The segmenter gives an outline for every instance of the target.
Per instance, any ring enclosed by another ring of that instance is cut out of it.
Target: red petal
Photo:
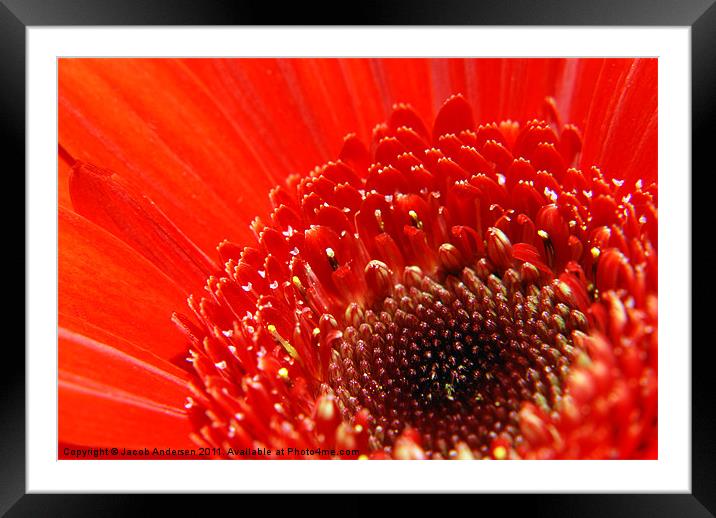
[[[58,162],[58,205],[67,208],[71,208],[72,206],[69,189],[69,180],[72,168],[66,161],[60,159]]]
[[[421,58],[410,58],[408,59],[383,59],[371,60],[376,80],[381,88],[380,96],[388,109],[396,103],[406,103],[414,107],[416,113],[428,120],[432,118],[434,107],[432,91],[432,75],[433,71],[432,60]]]
[[[103,343],[61,327],[59,333],[58,361],[60,372],[74,376],[80,376],[97,383],[101,383],[134,394],[149,398],[156,403],[181,408],[187,395],[188,374],[172,364],[120,339],[112,340],[116,343],[122,343],[121,348]]]
[[[570,60],[558,59],[529,59],[464,59],[466,96],[474,107],[477,118],[482,121],[501,121],[505,119],[525,120],[538,114],[546,96],[553,95],[563,81],[565,65]]]
[[[429,133],[422,119],[411,106],[404,104],[399,104],[394,106],[394,108],[389,120],[389,126],[392,131],[397,132],[401,128],[408,128],[414,132],[427,142],[430,137]]]
[[[189,292],[204,284],[204,280],[219,268],[170,221],[153,202],[135,191],[120,177],[111,171],[79,162],[74,165],[70,180],[70,193],[74,207],[80,214],[102,227],[127,243],[162,270],[166,275],[185,286]]]
[[[58,259],[59,295],[58,300],[59,312],[87,322],[99,328],[111,330],[115,334],[164,358],[171,358],[186,352],[186,344],[183,337],[174,328],[170,320],[173,311],[186,305],[184,292],[152,264],[121,241],[87,220],[60,207],[59,214],[59,255]]]
[[[349,134],[344,139],[343,146],[339,154],[339,158],[357,170],[361,171],[366,169],[370,164],[370,156],[368,151],[362,141],[357,138],[355,134]]]
[[[454,95],[447,100],[436,117],[433,129],[433,140],[436,144],[440,136],[451,133],[456,134],[463,130],[473,130],[475,126],[474,120],[472,114],[472,108],[462,95]]]
[[[189,447],[191,426],[184,407],[188,391],[187,386],[188,375],[170,364],[152,359],[146,362],[147,354],[137,351],[143,358],[137,357],[105,344],[60,328],[59,335],[59,442],[96,446],[155,447]]]
[[[83,377],[61,375],[59,381],[58,409],[59,417],[59,438],[61,442],[95,446],[124,446],[132,448],[159,447],[189,448],[193,445],[188,436],[193,430],[189,419],[183,409],[157,404],[150,399],[125,393],[102,384],[91,383]]]
[[[641,178],[647,182],[656,180],[657,172],[657,91],[658,59],[637,59],[577,60],[573,74],[571,90],[564,89],[570,99],[561,105],[570,107],[568,121],[583,129],[584,145],[579,166],[584,170],[597,163],[608,177],[628,180]],[[609,96],[604,92],[613,92]]]
[[[59,61],[59,141],[76,158],[112,169],[131,181],[161,206],[171,220],[205,251],[213,251],[216,243],[224,238],[247,239],[251,233],[246,226],[232,224],[242,211],[240,201],[248,201],[252,213],[264,211],[268,206],[266,194],[274,181],[253,154],[253,147],[225,115],[215,97],[175,60],[146,60],[114,59],[108,60],[64,59]]]

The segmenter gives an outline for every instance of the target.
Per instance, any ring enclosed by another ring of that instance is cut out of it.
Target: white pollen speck
[[[297,247],[294,247],[289,253],[294,256],[298,255],[300,252]]]
[[[225,330],[221,333],[226,337],[232,337],[233,335],[233,330]]]
[[[219,362],[214,364],[216,368],[222,370],[226,369],[227,365],[226,361],[223,361],[223,360]]]
[[[258,270],[257,272],[261,278],[265,278],[266,276],[266,272],[262,270]]]
[[[272,289],[277,289],[279,284],[278,281],[274,281],[268,286]]]
[[[248,292],[252,290],[252,284],[250,281],[246,284],[248,285],[242,285],[241,287],[244,291]]]

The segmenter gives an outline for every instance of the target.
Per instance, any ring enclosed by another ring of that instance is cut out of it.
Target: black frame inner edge
[[[93,25],[434,25],[604,25],[691,26],[692,42],[692,171],[706,169],[711,154],[712,138],[716,130],[716,5],[713,0],[591,0],[521,0],[491,5],[476,4],[465,0],[438,2],[400,0],[388,4],[374,0],[348,7],[349,18],[340,16],[337,11],[299,3],[276,9],[271,3],[181,0],[123,0],[0,0],[0,58],[4,89],[0,97],[3,156],[13,162],[8,171],[25,171],[25,31],[28,26]],[[507,501],[500,495],[476,495],[480,498],[499,498],[508,512],[573,516],[713,516],[716,511],[716,422],[710,340],[692,341],[692,494],[588,495],[513,495]],[[133,512],[144,514],[148,498],[160,498],[167,511],[189,506],[185,495],[53,495],[25,494],[25,355],[16,340],[6,340],[0,411],[0,515],[14,516],[122,516]],[[16,243],[22,243],[22,253],[6,254],[8,268],[25,271],[25,230],[16,225],[6,225]],[[692,237],[710,234],[695,229],[709,222],[708,205],[693,200],[693,193],[705,194],[706,189],[692,190]],[[708,272],[708,254],[692,254],[692,271]],[[705,289],[692,290],[692,309],[709,308],[709,302],[697,300],[706,296]],[[6,178],[25,193],[24,175],[6,174]],[[401,504],[405,513],[425,508],[426,501]],[[9,221],[15,221],[18,208],[12,204],[2,204]],[[318,500],[310,495],[305,505],[317,506]],[[14,299],[8,305],[14,309],[21,307]],[[364,504],[362,513],[370,509],[370,504]],[[295,505],[297,494],[289,501]]]

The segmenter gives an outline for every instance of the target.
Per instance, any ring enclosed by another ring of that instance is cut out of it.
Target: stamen
[[[554,246],[551,239],[549,235],[546,231],[542,230],[538,230],[537,233],[539,237],[543,240],[543,244],[545,249],[547,264],[552,269],[554,265],[555,253]]]
[[[339,268],[339,264],[336,258],[335,259],[335,254],[332,248],[331,249],[330,247],[325,249],[325,253],[328,259],[330,265],[333,271],[335,271]]]
[[[409,210],[408,214],[411,220],[411,224],[415,227],[419,229],[423,229],[423,224],[414,210]]]
[[[382,213],[380,209],[376,209],[374,212],[374,215],[378,223],[379,228],[383,233],[385,230],[385,226],[384,222],[382,218]]]
[[[305,296],[306,292],[306,291],[299,277],[297,276],[293,276],[292,278],[292,282],[294,286],[298,289],[302,296]]]
[[[267,325],[267,330],[276,341],[281,344],[286,351],[293,359],[300,360],[300,356],[294,347],[278,333],[277,328],[272,324]]]
[[[504,460],[507,456],[507,451],[505,447],[503,446],[497,446],[493,451],[493,455],[496,460]]]
[[[595,300],[598,298],[599,294],[596,288],[597,271],[598,267],[599,259],[601,255],[601,250],[597,247],[592,247],[590,251],[592,256],[592,266],[591,271],[594,282],[588,285],[588,292],[593,298]]]

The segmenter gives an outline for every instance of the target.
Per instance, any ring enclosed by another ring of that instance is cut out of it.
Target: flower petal
[[[153,367],[166,372],[176,378],[185,379],[189,370],[189,364],[185,360],[180,363],[172,362],[170,358],[164,358],[143,346],[137,344],[115,334],[112,331],[100,328],[82,319],[59,312],[58,319],[59,330],[65,333],[74,334],[99,343],[114,350],[119,354],[126,355]],[[60,362],[59,367],[64,368],[64,362]],[[71,357],[67,362],[72,363]]]
[[[391,108],[394,103],[404,103],[412,105],[417,113],[428,120],[432,119],[434,110],[442,104],[443,97],[438,101],[433,92],[433,75],[431,65],[432,60],[420,58],[411,58],[407,59],[376,59],[372,63],[387,111]],[[444,60],[436,60],[442,64]]]
[[[577,60],[567,82],[572,84],[572,88],[565,88],[565,94],[556,100],[569,112],[569,121],[582,128],[584,145],[579,166],[585,169],[597,163],[607,177],[629,180],[641,179],[648,183],[657,179],[657,89],[658,59],[639,59]],[[606,96],[604,92],[612,92]]]
[[[243,204],[249,206],[248,212],[259,213],[268,211],[269,203],[265,195],[274,183],[263,164],[253,154],[253,148],[219,110],[217,103],[186,71],[172,60],[140,60],[120,59],[106,60],[64,59],[59,62],[59,141],[74,158],[108,167],[131,181],[157,203],[172,221],[205,251],[214,251],[216,244],[225,238],[242,241],[251,236],[248,224],[236,225]]]
[[[354,111],[346,98],[342,75],[337,63],[318,60],[234,59],[189,59],[179,61],[215,101],[217,106],[250,146],[261,156],[275,182],[280,184],[289,173],[303,173],[311,169],[316,163],[333,155],[340,145],[340,137],[355,127]],[[276,121],[281,121],[280,127],[276,127]],[[312,81],[306,82],[307,75]]]
[[[450,72],[453,83],[464,86],[463,92],[470,103],[474,107],[476,119],[484,122],[491,121],[499,122],[506,119],[517,120],[525,120],[540,115],[545,97],[554,95],[562,80],[562,74],[566,61],[562,59],[469,59],[467,60],[455,60],[452,64]]]
[[[61,159],[58,162],[58,205],[70,209],[72,208],[72,204],[69,191],[69,179],[72,168],[68,163]]]
[[[185,295],[181,289],[152,264],[117,238],[78,215],[59,207],[59,291],[58,304],[60,313],[84,320],[97,327],[111,330],[115,334],[141,346],[164,358],[172,358],[185,352],[186,344],[171,322],[172,312],[186,304]]]
[[[58,338],[59,360],[59,388],[58,401],[60,442],[81,445],[140,448],[149,447],[188,447],[192,445],[189,436],[192,428],[184,406],[186,400],[188,374],[168,363],[126,344],[127,352],[60,327]]]
[[[189,374],[168,362],[150,354],[128,343],[124,345],[125,351],[64,328],[60,328],[58,334],[59,341],[58,350],[58,360],[61,374],[70,377],[81,377],[93,384],[102,384],[138,396],[151,398],[154,403],[181,409],[188,392],[187,385]]]
[[[61,442],[81,445],[104,446],[123,446],[132,448],[157,447],[191,447],[193,444],[189,438],[192,428],[189,418],[183,409],[159,404],[152,399],[130,394],[100,383],[93,383],[84,377],[64,375],[61,372],[59,380],[59,397],[58,401],[59,423],[59,437]]]
[[[217,270],[218,266],[208,257],[171,222],[151,200],[132,189],[121,177],[111,171],[80,162],[74,165],[69,181],[71,200],[76,211],[121,239],[149,260],[169,277],[186,287],[187,293],[203,285],[206,278]]]

